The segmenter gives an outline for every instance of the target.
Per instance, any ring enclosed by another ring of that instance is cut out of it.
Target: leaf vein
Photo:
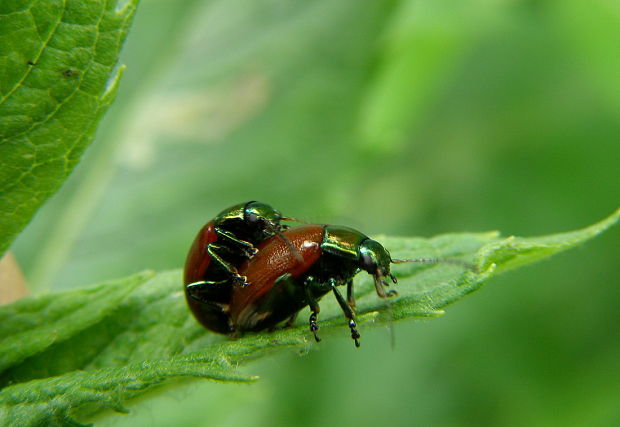
[[[38,61],[53,36],[56,32],[58,27],[62,21],[65,12],[67,0],[63,0],[63,10],[62,14],[59,14],[58,20],[55,22],[54,27],[50,32],[46,40],[42,40],[42,44],[33,61],[35,63]],[[2,105],[8,98],[12,96],[30,74],[32,70],[32,67],[27,67],[25,72],[20,80],[16,82],[14,86],[10,89],[4,97],[0,98],[0,105]],[[31,10],[32,8],[26,9],[32,18],[34,26],[39,34],[39,38],[41,38],[41,35]]]

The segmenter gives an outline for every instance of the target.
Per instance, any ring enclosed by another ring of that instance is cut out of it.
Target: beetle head
[[[246,223],[256,228],[264,229],[266,233],[271,235],[280,230],[280,221],[282,220],[282,216],[280,212],[269,205],[259,202],[251,202],[246,206],[244,214]]]
[[[370,239],[366,239],[360,243],[359,250],[359,267],[373,276],[377,293],[382,297],[390,296],[390,293],[385,291],[384,287],[389,285],[383,278],[388,277],[396,284],[396,279],[390,272],[391,257],[388,251],[377,241]]]
[[[300,253],[282,233],[281,231],[290,227],[281,223],[281,221],[299,221],[294,218],[288,217],[283,217],[279,211],[264,203],[254,201],[247,204],[244,215],[246,223],[263,233],[263,238],[267,238],[276,235],[287,245],[295,257],[300,262],[304,262]]]

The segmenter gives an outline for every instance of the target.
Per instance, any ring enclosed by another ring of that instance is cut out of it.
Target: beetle
[[[223,311],[230,301],[233,284],[244,284],[246,279],[238,271],[238,266],[257,252],[256,245],[275,235],[279,235],[283,229],[288,228],[280,222],[295,219],[283,217],[280,212],[267,204],[255,201],[238,204],[224,210],[201,228],[194,240],[187,255],[184,272],[184,285],[199,284],[203,287],[203,298],[199,301],[189,295],[186,288],[186,300],[191,310],[198,321],[208,328],[223,333],[229,332],[228,317]]]
[[[287,325],[292,325],[299,311],[306,306],[310,307],[309,327],[317,342],[319,341],[317,319],[320,309],[318,302],[322,296],[332,291],[347,320],[352,338],[358,348],[360,335],[355,321],[355,302],[353,290],[353,277],[363,270],[373,276],[376,292],[381,299],[393,296],[397,292],[386,290],[388,277],[395,284],[397,280],[390,270],[391,263],[418,262],[437,262],[437,259],[417,260],[394,260],[381,244],[356,230],[345,226],[307,224],[282,231],[285,240],[272,237],[257,246],[258,252],[239,266],[239,273],[247,277],[247,285],[234,285],[227,312],[230,331],[259,331],[272,328],[289,318]],[[200,286],[190,286],[188,292],[194,298],[200,300],[207,298]],[[337,287],[343,285],[347,285],[346,300]]]
[[[355,321],[355,303],[353,289],[353,277],[362,270],[373,276],[377,293],[382,299],[397,294],[384,288],[389,284],[383,279],[388,278],[396,284],[396,278],[390,273],[390,265],[393,261],[388,251],[378,242],[352,228],[332,225],[304,225],[284,232],[285,236],[302,256],[304,262],[299,262],[285,245],[272,238],[259,245],[257,255],[242,264],[240,270],[248,279],[249,286],[234,287],[231,303],[231,319],[235,329],[255,331],[271,328],[286,319],[292,324],[298,312],[306,306],[310,307],[309,327],[317,342],[319,341],[317,319],[320,309],[318,302],[321,297],[331,291],[348,320],[351,336],[358,348],[360,335]],[[342,285],[347,285],[346,300],[337,287]]]

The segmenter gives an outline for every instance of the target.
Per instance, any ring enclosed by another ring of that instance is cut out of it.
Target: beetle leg
[[[251,243],[244,240],[239,239],[230,232],[217,227],[214,228],[215,232],[219,235],[217,236],[227,240],[231,243],[239,247],[242,252],[249,258],[256,254],[258,251]]]
[[[355,315],[353,308],[349,305],[337,288],[337,284],[334,279],[330,279],[331,288],[340,306],[344,313],[346,318],[349,319],[349,327],[351,331],[351,336],[355,343],[355,347],[360,347],[359,339],[360,335],[356,328]]]
[[[347,300],[346,298],[347,303],[351,308],[351,309],[355,310],[356,306],[355,295],[354,296],[353,285],[353,281],[351,278],[347,283]]]
[[[236,327],[241,330],[260,330],[262,329],[277,330],[276,324],[269,323],[275,307],[279,307],[282,303],[282,297],[288,295],[291,287],[295,287],[296,283],[292,278],[291,273],[285,273],[278,277],[274,282],[270,292],[268,292],[261,298],[246,306],[236,318]]]
[[[285,324],[280,327],[276,326],[275,325],[270,328],[269,327],[269,332],[273,332],[279,329],[284,329],[289,328],[293,326],[296,320],[297,316],[299,312],[297,312],[292,315],[288,319]]]
[[[313,334],[315,339],[317,342],[322,341],[317,334],[319,327],[317,323],[317,317],[320,311],[320,307],[318,304],[318,302],[314,296],[311,291],[311,287],[315,280],[311,277],[308,277],[304,283],[304,288],[307,301],[310,308],[311,312],[309,319],[309,323],[310,329]]]
[[[310,314],[309,321],[310,329],[313,334],[316,341],[319,342],[321,341],[320,337],[317,334],[318,329],[319,331],[319,327],[317,323],[317,313],[316,311],[312,311],[311,316]]]
[[[293,326],[295,322],[299,312],[296,312],[289,318],[284,326],[286,328],[292,327]]]
[[[189,296],[193,299],[201,303],[220,308],[224,312],[228,310],[229,306],[228,302],[230,298],[230,288],[227,281],[215,282],[201,281],[203,282],[196,282],[186,285],[186,289]]]
[[[208,245],[207,250],[212,259],[218,263],[229,273],[230,273],[234,282],[240,285],[247,285],[246,277],[240,275],[235,267],[224,260],[217,252],[222,248],[212,243]]]

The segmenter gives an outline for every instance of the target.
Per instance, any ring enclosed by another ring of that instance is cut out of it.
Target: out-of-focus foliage
[[[119,5],[116,1],[30,1],[18,0],[2,2],[0,6],[0,256],[4,253],[15,237],[30,220],[36,211],[63,183],[92,139],[101,117],[115,97],[121,72],[117,64],[119,51],[124,41],[137,4],[137,0],[126,1]]]
[[[613,0],[486,1],[258,1],[145,0],[140,9],[122,59],[128,66],[116,105],[109,112],[86,159],[56,197],[44,207],[13,247],[34,289],[61,289],[118,277],[149,267],[157,270],[180,267],[193,236],[202,223],[227,206],[252,198],[270,203],[287,214],[313,221],[346,223],[371,234],[428,235],[451,231],[499,229],[510,234],[535,235],[578,228],[614,211],[620,199],[620,143],[620,55],[620,12]],[[304,359],[288,354],[250,367],[266,380],[249,387],[192,384],[113,421],[150,425],[200,425],[209,412],[208,424],[279,425],[364,425],[384,423],[387,415],[393,425],[615,425],[618,421],[620,339],[613,329],[620,321],[618,275],[618,229],[579,250],[498,280],[496,285],[458,305],[439,321],[396,325],[396,348],[392,352],[386,332],[366,334],[363,348],[355,352],[347,340],[328,340]]]

